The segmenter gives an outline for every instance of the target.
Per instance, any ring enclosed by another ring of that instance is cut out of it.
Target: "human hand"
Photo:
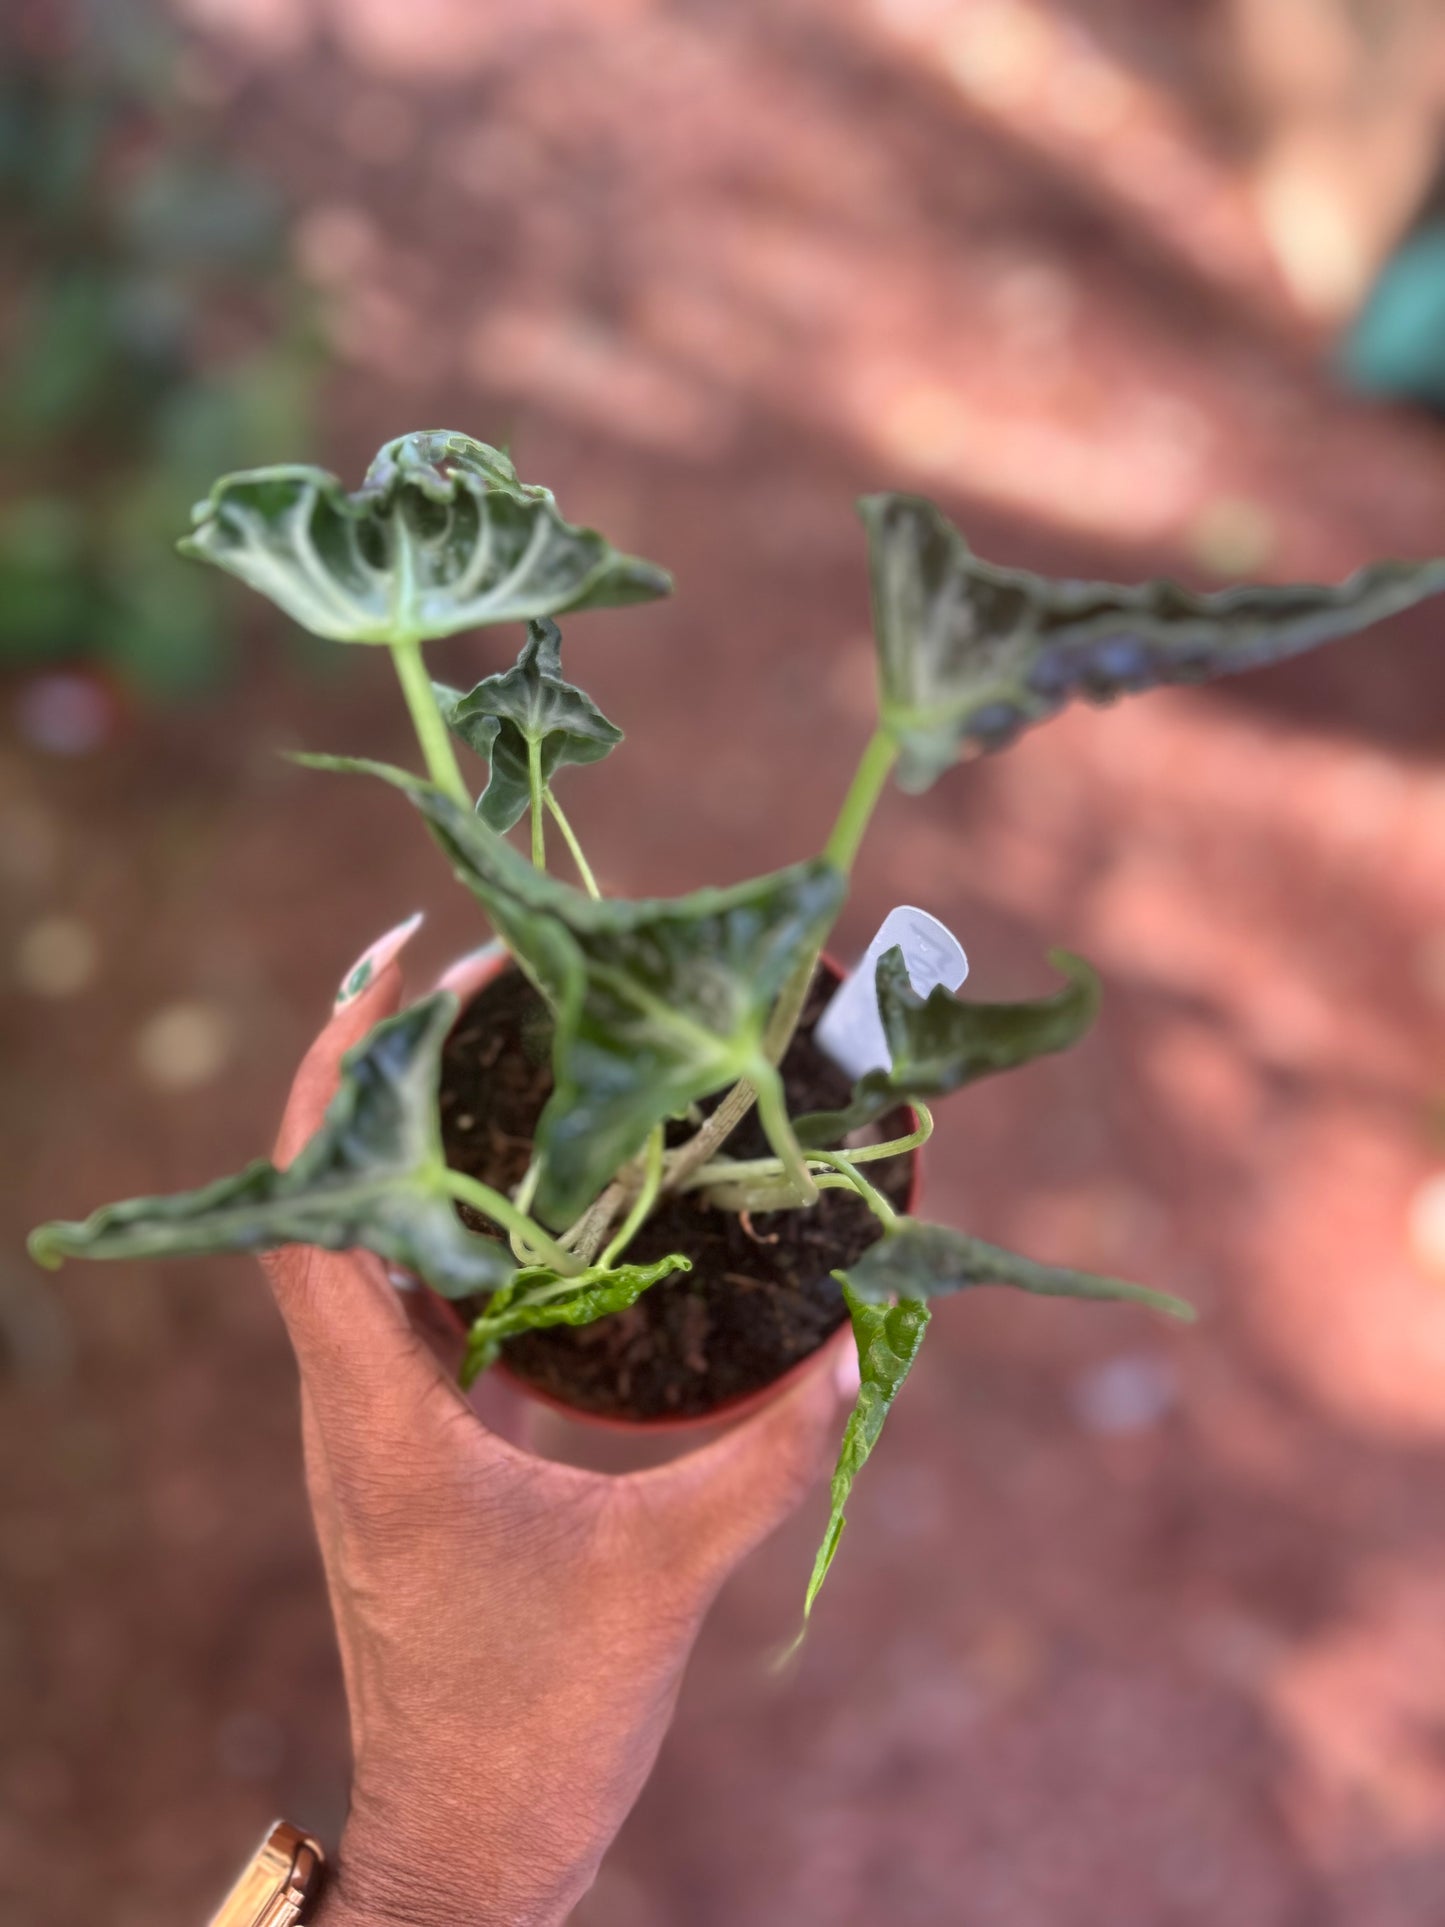
[[[299,1360],[307,1480],[341,1652],[355,1760],[351,1804],[335,1877],[316,1917],[322,1927],[538,1926],[563,1920],[580,1898],[652,1769],[702,1617],[725,1578],[788,1514],[835,1453],[844,1390],[825,1366],[712,1444],[658,1469],[614,1478],[533,1458],[485,1427],[372,1255],[289,1247],[263,1260]],[[372,966],[311,1047],[294,1081],[276,1151],[286,1164],[316,1130],[337,1083],[341,1056],[401,1003],[400,931],[372,946]]]

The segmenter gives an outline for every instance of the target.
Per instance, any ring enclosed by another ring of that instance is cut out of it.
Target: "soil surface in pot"
[[[877,1220],[858,1196],[828,1189],[813,1209],[756,1215],[746,1224],[734,1213],[705,1209],[694,1195],[669,1200],[641,1230],[628,1248],[628,1259],[645,1263],[679,1250],[693,1258],[694,1270],[653,1287],[632,1307],[587,1326],[524,1334],[507,1343],[507,1364],[521,1379],[577,1410],[628,1420],[698,1417],[767,1386],[819,1347],[847,1318],[841,1290],[829,1273],[853,1262],[882,1234]],[[463,1009],[445,1052],[440,1102],[446,1156],[451,1166],[504,1190],[516,1185],[527,1169],[535,1125],[552,1088],[549,1018],[544,1004],[523,975],[511,968],[495,979]],[[850,1094],[849,1080],[811,1042],[811,1032],[837,981],[819,974],[783,1068],[791,1114],[842,1107]],[[899,1209],[908,1201],[912,1160],[902,1156],[870,1166],[870,1178]],[[754,1112],[734,1132],[725,1149],[738,1158],[770,1154]],[[912,1127],[907,1110],[883,1120],[883,1136],[903,1135]],[[495,1233],[496,1226],[463,1207],[463,1215],[475,1229]],[[669,1126],[669,1142],[681,1141],[690,1131]]]

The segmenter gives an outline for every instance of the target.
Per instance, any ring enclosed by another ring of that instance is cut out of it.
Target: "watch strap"
[[[275,1823],[210,1923],[210,1927],[295,1927],[304,1922],[310,1906],[319,1893],[326,1858],[318,1841],[286,1822]]]

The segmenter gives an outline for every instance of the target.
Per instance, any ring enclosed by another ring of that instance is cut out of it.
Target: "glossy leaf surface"
[[[1445,589],[1445,561],[1375,563],[1338,585],[1240,586],[1202,596],[1163,579],[1132,586],[1054,579],[984,563],[933,503],[914,495],[882,494],[865,498],[859,506],[868,532],[882,720],[900,747],[899,782],[907,791],[925,791],[967,748],[998,748],[1075,697],[1099,702],[1164,683],[1194,682],[1267,664],[1356,631]]]
[[[471,1328],[461,1371],[461,1382],[465,1388],[494,1361],[501,1343],[522,1332],[564,1325],[582,1326],[632,1306],[646,1290],[672,1276],[691,1271],[692,1261],[683,1254],[672,1254],[649,1265],[620,1265],[611,1269],[593,1268],[565,1281],[546,1267],[527,1267],[516,1274],[506,1305],[496,1313],[484,1312]],[[556,1293],[539,1299],[537,1292]]]
[[[600,534],[565,521],[548,489],[521,483],[507,455],[461,434],[426,430],[388,443],[376,456],[360,489],[349,494],[335,475],[311,466],[285,465],[239,472],[222,478],[193,512],[194,530],[179,544],[184,553],[213,563],[249,584],[316,635],[347,642],[382,643],[438,637],[479,626],[649,599],[670,592],[667,572],[618,552]]]
[[[458,1008],[455,996],[439,993],[377,1026],[344,1060],[341,1084],[317,1133],[284,1171],[263,1160],[239,1174],[191,1192],[112,1205],[80,1223],[51,1223],[31,1234],[30,1251],[39,1263],[54,1269],[67,1257],[126,1258],[265,1251],[289,1244],[317,1245],[335,1251],[364,1248],[417,1273],[442,1295],[457,1297],[498,1289],[516,1269],[507,1247],[465,1229],[445,1188],[438,1105],[441,1050]]]
[[[808,1617],[838,1549],[846,1521],[846,1506],[856,1477],[873,1450],[890,1409],[922,1345],[931,1314],[923,1303],[906,1301],[882,1307],[864,1301],[852,1290],[849,1276],[839,1273],[852,1320],[859,1355],[860,1386],[831,1482],[831,1509],[827,1529],[818,1551],[805,1598],[804,1619]]]
[[[1136,1303],[1186,1321],[1194,1319],[1193,1309],[1184,1301],[1123,1280],[1040,1263],[955,1230],[909,1218],[899,1218],[896,1228],[868,1250],[849,1270],[848,1281],[856,1296],[874,1305],[894,1298],[927,1300],[976,1286],[1003,1285],[1039,1295]]]
[[[623,740],[623,732],[610,722],[586,694],[562,676],[560,658],[561,633],[554,622],[544,619],[529,623],[527,640],[514,668],[483,680],[465,695],[444,685],[432,684],[448,728],[490,763],[490,778],[477,806],[481,818],[498,832],[511,829],[525,813],[530,802],[529,746],[539,746],[541,780],[547,784],[562,766],[591,764],[604,758]]]
[[[904,1101],[934,1099],[954,1092],[984,1076],[1014,1068],[1039,1056],[1068,1049],[1084,1035],[1097,1015],[1100,993],[1098,976],[1085,961],[1064,951],[1052,952],[1050,961],[1070,979],[1065,989],[1038,1000],[994,1003],[964,999],[940,984],[924,999],[912,987],[901,948],[894,946],[879,959],[876,974],[880,1014],[891,1055],[891,1066],[868,1072],[856,1083],[851,1103],[844,1111],[812,1114],[797,1121],[799,1142],[819,1146],[833,1143]]]

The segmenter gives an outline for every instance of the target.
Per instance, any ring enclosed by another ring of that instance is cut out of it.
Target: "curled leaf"
[[[553,621],[542,619],[529,623],[527,640],[513,669],[486,678],[465,695],[444,685],[432,684],[440,709],[452,732],[490,762],[490,777],[476,810],[494,830],[507,831],[522,818],[530,802],[529,745],[539,745],[542,782],[548,783],[559,768],[602,761],[624,737],[582,690],[562,678],[560,659],[561,633]]]
[[[465,1229],[446,1188],[438,1109],[441,1051],[456,1014],[457,999],[443,991],[379,1024],[343,1061],[340,1086],[317,1132],[285,1170],[260,1160],[242,1173],[188,1193],[129,1201],[103,1208],[81,1223],[49,1223],[32,1233],[29,1249],[38,1263],[54,1269],[67,1257],[113,1259],[264,1251],[290,1244],[316,1245],[334,1251],[362,1248],[416,1272],[445,1297],[461,1297],[502,1287],[515,1269],[505,1246]]]
[[[1005,1285],[1038,1295],[1136,1303],[1188,1322],[1194,1318],[1194,1309],[1183,1300],[1119,1279],[1039,1263],[953,1229],[902,1217],[895,1227],[849,1268],[848,1281],[856,1296],[869,1303],[885,1303],[892,1298],[930,1299],[979,1285]]]
[[[566,522],[548,489],[521,483],[507,455],[462,434],[424,430],[387,443],[373,461],[361,489],[349,494],[334,474],[306,465],[282,465],[240,472],[221,478],[193,512],[194,528],[179,544],[182,553],[216,564],[267,597],[312,633],[345,642],[389,643],[443,636],[473,627],[654,598],[670,591],[669,575],[653,565],[621,554],[598,533]]]
[[[931,1315],[925,1304],[905,1301],[884,1308],[866,1302],[851,1288],[851,1277],[838,1272],[852,1320],[859,1355],[860,1386],[831,1481],[831,1509],[827,1529],[816,1556],[805,1599],[804,1620],[808,1618],[837,1551],[846,1522],[845,1508],[855,1479],[874,1448],[889,1411],[921,1347]]]
[[[859,504],[869,539],[882,720],[900,748],[899,782],[907,791],[924,791],[968,748],[998,748],[1078,695],[1096,703],[1163,683],[1192,682],[1268,664],[1353,632],[1445,589],[1445,561],[1381,562],[1336,585],[1241,586],[1201,595],[1162,579],[1130,587],[1090,581],[1053,580],[983,562],[932,502],[907,494],[879,494]]]
[[[580,1326],[631,1307],[646,1290],[671,1276],[691,1271],[693,1262],[683,1254],[672,1254],[651,1264],[592,1268],[564,1280],[546,1267],[529,1267],[517,1272],[505,1306],[497,1312],[484,1311],[471,1328],[461,1370],[461,1384],[467,1388],[494,1360],[503,1341],[521,1332],[563,1325]]]
[[[811,1114],[797,1121],[798,1140],[808,1147],[833,1143],[904,1101],[933,1099],[954,1092],[983,1077],[1071,1047],[1085,1034],[1097,1014],[1100,992],[1098,976],[1085,960],[1059,949],[1049,959],[1070,981],[1063,990],[1043,999],[996,1003],[968,1000],[938,984],[925,999],[913,989],[901,947],[895,946],[880,957],[876,973],[879,1007],[892,1064],[867,1072],[855,1085],[852,1101],[844,1111]]]

